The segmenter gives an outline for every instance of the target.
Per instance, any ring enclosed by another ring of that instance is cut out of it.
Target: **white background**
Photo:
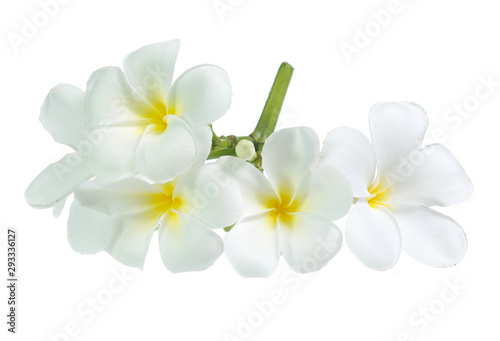
[[[2,28],[0,75],[1,93],[0,142],[0,221],[2,244],[0,267],[6,269],[5,233],[8,226],[18,229],[19,275],[18,335],[6,333],[7,290],[0,290],[1,340],[8,334],[8,340],[51,340],[49,334],[58,335],[57,340],[224,340],[224,332],[247,340],[499,340],[500,332],[498,328],[500,299],[498,202],[500,166],[498,148],[500,86],[493,88],[489,98],[474,102],[473,97],[481,78],[500,81],[500,22],[495,2],[485,0],[463,1],[402,0],[386,27],[372,25],[373,13],[390,8],[389,0],[361,1],[221,0],[232,9],[219,16],[212,0],[182,1],[71,0],[64,3],[37,33],[15,49],[9,41],[8,34],[22,35],[23,17],[30,21],[43,9],[36,0],[2,2],[0,13]],[[49,210],[36,210],[27,206],[22,193],[38,172],[64,155],[67,148],[54,142],[38,121],[39,109],[50,88],[60,83],[70,83],[83,88],[92,71],[106,65],[120,65],[124,55],[144,45],[177,38],[183,41],[175,74],[200,63],[216,63],[229,73],[233,86],[233,103],[229,113],[213,125],[220,134],[245,134],[253,130],[280,62],[288,61],[296,68],[285,104],[281,126],[308,125],[316,130],[322,140],[333,127],[350,126],[368,134],[367,114],[371,105],[379,101],[410,100],[425,107],[431,122],[429,133],[441,128],[446,134],[444,143],[461,162],[476,188],[468,202],[441,210],[462,224],[470,242],[466,258],[454,268],[436,269],[421,265],[404,253],[395,268],[384,272],[371,271],[358,262],[345,246],[326,268],[305,278],[292,275],[283,261],[271,279],[245,279],[236,274],[223,256],[206,272],[171,275],[162,265],[154,238],[143,272],[122,266],[105,253],[85,257],[70,250],[66,238],[67,209],[57,220]],[[372,38],[348,62],[340,47],[342,43],[354,44],[355,33],[368,27]],[[270,315],[259,322],[255,304],[281,292],[283,296]],[[476,105],[464,118],[448,110],[465,102]],[[237,328],[250,317],[260,325],[243,335]],[[461,287],[444,301],[440,294],[454,281]],[[133,278],[118,286],[113,271],[124,272]],[[97,312],[86,304],[93,296],[102,301]],[[123,290],[110,294],[107,288],[110,283]],[[77,334],[67,338],[67,326]],[[421,309],[431,311],[425,318]]]

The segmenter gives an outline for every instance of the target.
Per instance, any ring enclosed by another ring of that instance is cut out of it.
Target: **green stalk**
[[[235,148],[239,141],[243,139],[251,141],[254,145],[258,156],[257,159],[251,162],[254,166],[261,170],[261,150],[267,138],[274,132],[279,116],[293,72],[293,68],[290,64],[283,62],[278,71],[261,115],[259,120],[253,132],[248,136],[236,136],[232,135],[226,136],[217,136],[210,125],[209,126],[212,130],[212,147],[208,159],[216,159],[222,156],[230,155],[231,156],[236,156]]]
[[[250,135],[254,138],[256,142],[263,144],[267,138],[274,132],[281,110],[288,88],[294,69],[290,64],[283,62],[278,71],[266,102],[263,111],[255,129]]]

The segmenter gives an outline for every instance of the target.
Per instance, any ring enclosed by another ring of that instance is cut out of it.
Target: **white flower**
[[[257,169],[241,159],[233,157],[223,157],[217,162],[226,166],[238,181],[243,195],[246,200],[246,210],[243,218],[228,233],[225,238],[225,253],[231,263],[240,274],[247,277],[267,277],[273,273],[279,261],[280,253],[294,270],[300,273],[315,271],[324,266],[339,251],[342,241],[341,231],[331,222],[345,215],[352,204],[352,193],[348,181],[330,166],[318,165],[319,155],[319,141],[315,132],[308,128],[288,128],[274,133],[267,139],[262,152],[262,166],[269,180]]]
[[[40,120],[45,129],[53,136],[54,140],[72,148],[76,151],[66,155],[60,160],[46,167],[32,182],[25,191],[25,196],[28,204],[36,208],[47,208],[59,204],[61,210],[66,197],[72,193],[77,185],[93,177],[93,174],[78,151],[91,143],[91,138],[84,126],[84,92],[74,86],[63,84],[55,87],[48,94],[41,109]],[[58,210],[54,210],[56,216]]]
[[[75,151],[44,169],[31,183],[24,194],[28,204],[37,208],[47,208],[56,205],[55,213],[60,212],[67,196],[71,194],[77,185],[96,176],[100,181],[112,181],[136,174],[138,169],[144,175],[157,182],[167,182],[188,169],[197,162],[206,160],[211,148],[211,132],[207,124],[222,116],[229,107],[231,95],[231,88],[227,74],[220,68],[210,65],[201,65],[187,71],[171,84],[180,42],[176,40],[146,46],[128,55],[124,61],[124,72],[116,67],[105,67],[95,72],[88,81],[86,93],[72,85],[58,85],[49,92],[41,109],[40,119],[45,129],[51,133],[54,140],[72,147]]]
[[[361,132],[348,128],[338,128],[329,133],[323,148],[321,163],[330,165],[340,171],[351,183],[354,197],[358,199],[347,219],[345,234],[347,243],[352,252],[367,266],[373,269],[382,270],[392,267],[397,261],[402,249],[418,261],[434,267],[445,267],[454,265],[462,259],[467,247],[467,239],[462,229],[454,220],[426,207],[435,206],[447,206],[461,202],[468,198],[472,191],[471,183],[462,167],[449,151],[439,144],[433,144],[420,149],[428,123],[427,116],[421,107],[411,103],[383,103],[372,106],[369,117],[372,144]]]
[[[223,252],[222,238],[211,229],[226,227],[234,223],[240,218],[243,211],[243,200],[237,184],[228,174],[223,166],[212,163],[196,167],[172,181],[162,185],[154,185],[136,178],[124,179],[109,183],[100,183],[96,181],[85,182],[76,189],[68,223],[68,237],[70,245],[75,251],[86,254],[91,254],[104,250],[125,265],[142,268],[154,230],[159,229],[159,245],[162,259],[166,267],[172,272],[198,271],[208,268]]]
[[[86,123],[93,128],[105,130],[102,142],[87,157],[89,166],[97,178],[104,181],[112,181],[136,169],[155,182],[167,182],[189,169],[197,159],[205,160],[210,151],[212,134],[207,125],[222,116],[230,106],[231,96],[231,88],[228,76],[220,67],[209,65],[200,65],[185,72],[171,85],[180,42],[175,40],[145,46],[125,57],[122,70],[117,67],[106,67],[96,71],[90,78],[87,84],[85,103],[85,111]]]

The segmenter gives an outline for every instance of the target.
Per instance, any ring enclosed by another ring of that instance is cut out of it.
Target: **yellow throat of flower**
[[[389,208],[388,200],[390,196],[391,190],[391,186],[384,183],[383,181],[380,181],[371,185],[368,189],[369,193],[374,196],[368,199],[369,205],[373,208],[377,208],[383,206]]]
[[[269,199],[266,204],[266,206],[270,211],[270,221],[274,227],[279,219],[284,222],[288,225],[290,225],[294,218],[293,213],[297,212],[300,205],[298,198],[294,198],[288,193],[280,193],[280,199]]]

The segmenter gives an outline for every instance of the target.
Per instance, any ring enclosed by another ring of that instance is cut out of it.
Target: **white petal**
[[[352,205],[352,193],[350,185],[346,178],[338,171],[327,165],[318,165],[312,168],[304,178],[294,196],[294,202],[297,206],[295,211],[302,212],[313,213],[322,216],[330,221],[339,219],[348,213]]]
[[[71,206],[68,222],[68,240],[71,247],[74,251],[84,254],[93,254],[98,252],[104,250],[111,240],[113,232],[113,225],[112,218],[108,215],[102,213],[82,206],[75,200]]]
[[[235,223],[242,216],[244,208],[243,198],[237,183],[222,165],[213,163],[209,163],[193,169],[179,178],[173,193],[173,200],[177,199],[182,203],[178,209],[178,211],[188,214],[198,219],[205,224],[212,228],[221,228],[229,226]]]
[[[197,156],[197,142],[192,130],[184,120],[174,115],[167,115],[167,127],[163,132],[158,132],[148,127],[137,149],[136,163],[138,171],[155,182],[165,183],[169,181],[189,169],[193,164]]]
[[[131,53],[124,58],[123,67],[127,79],[136,92],[142,97],[150,103],[154,105],[160,99],[164,104],[171,85],[176,61],[178,55],[180,44],[180,40],[172,40],[172,41],[150,44],[143,47]]]
[[[388,181],[385,178],[387,172],[396,172],[399,166],[407,162],[409,154],[421,147],[424,135],[428,125],[428,119],[426,114],[422,108],[416,104],[405,102],[391,102],[389,103],[380,103],[375,105],[370,109],[369,118],[372,141],[376,156],[379,174],[381,174],[382,181]]]
[[[231,101],[231,86],[229,78],[226,72],[220,68],[214,65],[201,65],[190,69],[185,72],[176,80],[172,86],[167,103],[168,107],[173,109],[175,113],[187,121],[193,126],[205,125],[214,121],[221,117],[229,108]]]
[[[395,203],[404,203],[428,206],[446,206],[458,203],[466,200],[472,194],[472,185],[463,168],[456,159],[444,146],[435,144],[428,146],[413,154],[412,161],[404,173],[400,173],[400,178],[393,186],[389,200]]]
[[[425,207],[405,205],[391,209],[399,225],[403,241],[403,249],[414,258],[424,264],[436,267],[447,267],[456,265],[464,257],[467,247],[467,238],[461,226],[451,218]]]
[[[269,202],[274,201],[279,199],[277,195],[266,177],[254,166],[243,160],[236,157],[229,156],[225,156],[218,159],[217,163],[223,165],[229,173],[238,183],[245,202],[245,207],[244,216],[247,217],[263,213],[269,209]]]
[[[317,135],[312,129],[305,127],[293,127],[280,130],[275,132],[269,136],[264,145],[262,153],[262,162],[263,168],[273,186],[280,195],[286,194],[291,197],[302,180],[311,167],[315,165],[319,162],[319,141]]]
[[[121,69],[117,67],[104,67],[94,72],[88,80],[87,85],[85,99],[85,119],[86,124],[92,127],[119,125],[140,125],[144,126],[145,115],[155,110],[134,92],[127,81]]]
[[[137,147],[144,132],[143,128],[132,126],[117,126],[119,127],[98,128],[91,133],[91,136],[95,136],[95,143],[89,146],[88,151],[85,151],[85,162],[99,180],[106,181],[112,181],[122,177],[129,176],[135,172],[135,166],[134,159]]]
[[[269,212],[266,212],[259,215],[246,218],[237,223],[226,235],[224,241],[224,250],[225,254],[232,265],[238,273],[245,277],[269,277],[275,270],[279,261],[279,248],[278,229]]]
[[[194,165],[204,164],[208,157],[210,153],[212,145],[212,132],[209,126],[200,126],[198,127],[192,128],[192,130],[196,139],[198,148],[197,155],[195,160]]]
[[[58,161],[50,165],[41,172],[31,183],[25,191],[25,197],[29,205],[36,208],[46,208],[51,207],[62,201],[75,190],[76,186],[86,180],[90,179],[93,175],[79,156],[78,153],[70,153]]]
[[[113,227],[114,233],[111,241],[105,250],[117,260],[125,265],[142,269],[143,267],[149,245],[154,231],[158,226],[158,222],[161,217],[157,209],[152,209],[146,211],[130,214],[114,216],[113,221]]]
[[[223,245],[221,237],[214,232],[207,226],[198,220],[188,215],[181,213],[170,213],[165,216],[159,230],[159,244],[161,256],[164,264],[167,269],[173,273],[192,271],[201,271],[206,269],[212,265],[219,257],[223,251]]]
[[[350,249],[357,257],[360,261],[368,267],[375,270],[385,270],[390,268],[395,265],[399,258],[401,251],[401,237],[397,223],[390,212],[384,206],[378,206],[375,208],[370,207],[366,199],[362,197],[354,206],[352,211],[347,218],[345,230],[346,241]]]
[[[341,127],[333,130],[327,135],[321,153],[321,163],[329,165],[341,172],[347,179],[350,183],[352,188],[354,197],[358,198],[370,196],[368,189],[374,180],[376,168],[375,154],[371,143],[365,135],[358,131],[351,128]]]
[[[56,218],[60,216],[65,206],[67,199],[66,197],[65,199],[64,199],[60,201],[55,205],[54,204],[53,210],[52,212],[54,217],[56,217]]]
[[[109,215],[133,213],[147,210],[159,205],[165,196],[161,189],[141,180],[133,178],[129,178],[109,183],[103,183],[96,181],[92,181],[84,183],[77,188],[75,192],[75,198],[81,205]]]
[[[301,213],[295,213],[290,215],[285,219],[279,218],[279,234],[281,251],[289,266],[295,271],[299,273],[307,273],[319,270],[323,267],[337,254],[341,247],[342,243],[342,234],[336,225],[324,218],[315,214]]]
[[[53,136],[54,140],[72,147],[76,150],[79,142],[85,140],[86,136],[84,125],[84,92],[78,88],[74,86],[66,84],[62,84],[53,88],[46,97],[41,109],[40,120],[45,129]]]

